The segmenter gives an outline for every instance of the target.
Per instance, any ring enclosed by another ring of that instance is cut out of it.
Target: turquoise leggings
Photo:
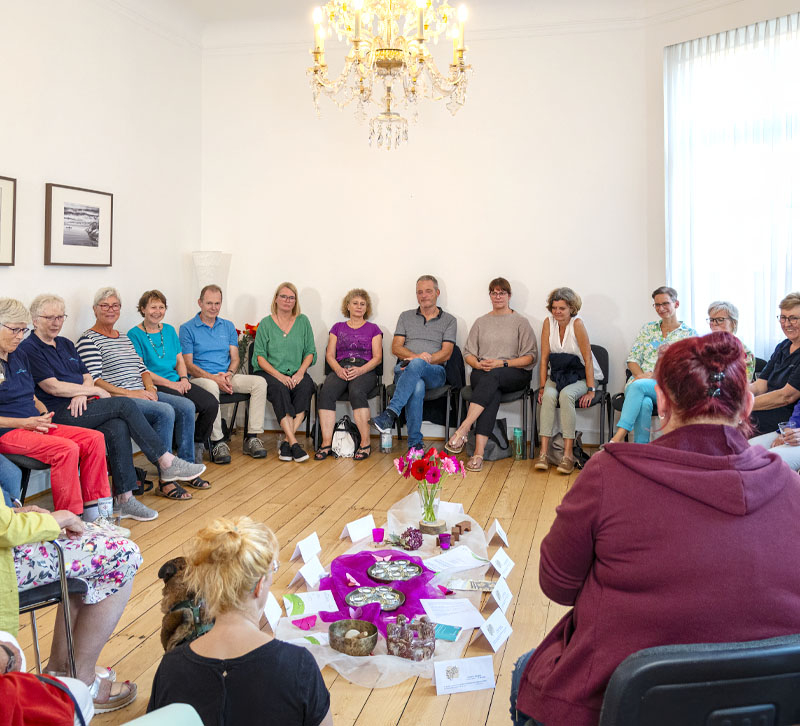
[[[649,443],[650,437],[651,418],[656,401],[655,387],[656,383],[655,379],[650,378],[636,379],[625,388],[625,396],[618,426],[628,431],[634,431],[634,443]]]

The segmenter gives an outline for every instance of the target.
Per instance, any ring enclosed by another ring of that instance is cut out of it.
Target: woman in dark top
[[[789,420],[792,414],[794,405],[800,398],[800,292],[794,292],[787,295],[780,303],[780,313],[778,319],[786,339],[777,346],[765,368],[761,372],[757,380],[749,386],[755,397],[752,419],[758,433],[764,434],[777,431],[778,423]]]
[[[203,599],[210,616],[215,619],[214,627],[202,637],[166,653],[154,677],[148,711],[174,703],[187,703],[197,710],[205,726],[249,726],[256,723],[266,726],[332,726],[329,695],[313,656],[306,649],[274,639],[259,628],[273,576],[278,567],[278,541],[269,528],[246,517],[232,520],[219,518],[202,530],[188,545],[188,565],[185,576],[187,586]]]

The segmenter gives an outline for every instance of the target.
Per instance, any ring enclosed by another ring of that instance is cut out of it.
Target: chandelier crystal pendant
[[[319,101],[321,94],[328,95],[340,109],[355,101],[355,116],[362,121],[367,119],[369,106],[374,103],[382,110],[370,120],[369,144],[389,150],[408,140],[408,119],[398,111],[403,110],[414,123],[417,119],[417,105],[420,97],[446,101],[447,107],[453,115],[465,104],[467,81],[472,67],[464,63],[464,29],[467,9],[462,5],[457,11],[445,0],[332,0],[314,10],[314,65],[308,70],[316,112],[320,115]],[[329,78],[325,55],[325,38],[334,36],[350,44],[341,73],[336,79]],[[447,76],[440,72],[426,43],[437,44],[441,36],[453,39],[453,55]]]

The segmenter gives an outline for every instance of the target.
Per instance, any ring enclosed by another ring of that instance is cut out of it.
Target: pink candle
[[[446,550],[450,548],[451,534],[449,533],[440,533],[439,536],[439,542],[441,549]]]
[[[384,528],[373,528],[372,531],[373,542],[376,544],[382,543],[384,539]]]

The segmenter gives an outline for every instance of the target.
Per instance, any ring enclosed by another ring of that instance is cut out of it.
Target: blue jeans
[[[512,678],[510,696],[510,711],[512,723],[516,726],[544,726],[539,722],[534,720],[529,716],[521,712],[517,711],[516,706],[520,683],[526,666],[533,654],[535,649],[533,649],[522,655],[516,662],[512,674]]]
[[[175,424],[175,410],[168,402],[145,400],[147,399],[132,398],[134,402],[159,437],[163,446],[167,452],[172,452],[173,448],[173,439]],[[188,461],[193,461],[193,454]]]
[[[177,456],[189,462],[194,462],[194,442],[196,407],[194,403],[189,398],[158,391],[158,399],[159,403],[166,403],[174,409],[174,435],[177,446]],[[170,445],[169,450],[173,450]]]
[[[421,427],[425,390],[444,386],[446,379],[444,366],[431,364],[419,358],[411,360],[404,368],[397,364],[394,369],[395,381],[395,392],[388,406],[398,416],[405,407],[405,412],[409,447],[421,444],[422,439]]]
[[[656,400],[655,387],[657,381],[653,378],[636,379],[625,388],[625,396],[618,426],[628,431],[634,431],[634,443],[650,443],[651,418]]]
[[[17,466],[7,459],[0,455],[0,485],[5,503],[8,507],[12,507],[14,499],[19,499],[21,492],[21,479],[22,475],[21,471]]]

